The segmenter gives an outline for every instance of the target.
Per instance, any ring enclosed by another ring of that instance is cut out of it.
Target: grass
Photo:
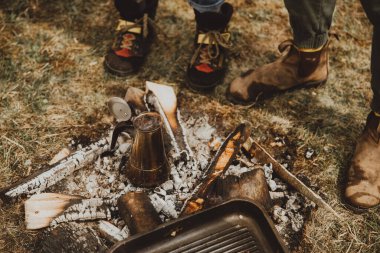
[[[73,137],[82,134],[96,138],[113,123],[104,103],[112,96],[123,96],[128,86],[143,87],[145,79],[166,83],[183,84],[186,67],[191,55],[194,24],[192,11],[185,1],[161,1],[156,22],[161,31],[141,72],[128,78],[115,78],[104,72],[102,64],[103,57],[112,41],[113,31],[118,16],[112,1],[80,1],[17,0],[0,2],[0,187],[6,186],[39,169]],[[339,33],[340,41],[332,40],[331,49],[331,71],[328,83],[317,89],[295,91],[277,96],[253,107],[233,106],[225,100],[224,93],[229,82],[241,72],[271,61],[277,57],[276,46],[283,40],[291,37],[287,13],[282,1],[248,0],[232,0],[235,12],[231,25],[235,46],[230,56],[230,67],[224,84],[220,86],[208,97],[182,89],[180,95],[181,110],[208,114],[212,124],[220,126],[226,132],[242,121],[248,121],[254,130],[254,137],[266,144],[277,135],[286,136],[294,150],[293,172],[307,175],[329,202],[344,218],[341,222],[321,209],[314,211],[306,226],[301,244],[294,252],[380,252],[380,220],[378,209],[362,214],[354,214],[342,205],[340,199],[340,176],[347,167],[356,139],[364,124],[371,98],[369,65],[370,61],[371,28],[358,1],[350,0],[338,1],[332,30]],[[25,231],[22,200],[11,205],[0,208],[0,252],[30,252],[34,248],[36,232]],[[313,160],[305,160],[304,153],[309,146],[318,153]]]

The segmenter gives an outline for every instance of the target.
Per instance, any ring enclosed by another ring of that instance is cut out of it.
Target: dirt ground
[[[250,0],[230,0],[236,11],[230,25],[235,45],[230,55],[229,71],[223,84],[208,96],[196,94],[182,87],[187,64],[191,56],[194,27],[193,13],[186,1],[160,1],[157,19],[159,35],[143,68],[138,74],[127,78],[114,78],[103,71],[103,57],[112,41],[114,28],[118,17],[112,1],[80,0],[57,1],[41,0],[16,0],[0,2],[0,188],[9,185],[41,168],[51,157],[68,144],[70,138],[83,134],[95,139],[113,124],[106,106],[107,99],[112,96],[123,96],[128,86],[144,87],[144,80],[179,84],[180,91],[181,109],[209,114],[211,123],[223,124],[226,132],[242,121],[248,121],[254,129],[254,137],[264,143],[275,136],[285,136],[294,149],[295,156],[292,172],[306,174],[320,189],[319,193],[344,217],[342,221],[321,209],[314,211],[304,230],[304,236],[295,252],[380,252],[380,216],[377,208],[365,214],[355,214],[344,207],[341,202],[340,189],[341,174],[346,169],[353,151],[355,141],[364,124],[371,98],[369,66],[370,62],[371,26],[366,18],[359,1],[347,0],[338,1],[332,30],[339,34],[340,40],[331,39],[330,79],[325,86],[316,89],[300,90],[283,94],[251,107],[234,106],[226,100],[224,94],[228,84],[235,76],[248,69],[257,67],[276,58],[278,42],[291,37],[287,13],[282,1]],[[0,208],[0,252],[31,252],[35,246],[37,232],[25,231],[22,200]],[[309,147],[317,151],[313,159],[307,160],[304,154]]]

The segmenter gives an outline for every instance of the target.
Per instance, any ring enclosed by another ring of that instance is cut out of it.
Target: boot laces
[[[226,48],[230,48],[232,47],[232,43],[230,42],[229,38],[224,37],[219,31],[210,31],[206,33],[205,33],[203,37],[195,51],[191,60],[191,65],[194,65],[199,55],[200,61],[199,59],[200,63],[210,64],[212,60],[217,58],[220,54],[220,47]],[[215,52],[213,52],[214,50],[215,48]],[[203,46],[206,45],[207,43],[207,46]]]
[[[148,26],[151,26],[153,29],[155,26],[154,21],[150,18],[149,18],[148,14],[144,14],[143,18],[137,19],[136,18],[135,22],[131,22],[125,23],[120,22],[117,28],[117,30],[123,34],[122,40],[118,43],[120,48],[125,48],[131,50],[133,43],[133,41],[137,38],[134,36],[130,36],[130,30],[135,29],[133,28],[138,28],[142,29],[142,35],[144,39],[147,38],[148,34]]]

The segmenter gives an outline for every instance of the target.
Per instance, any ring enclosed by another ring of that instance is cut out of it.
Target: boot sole
[[[317,81],[304,83],[297,85],[289,89],[281,91],[282,90],[275,91],[272,93],[265,96],[263,96],[259,97],[256,101],[251,101],[247,102],[236,99],[235,99],[227,90],[226,95],[227,100],[228,100],[234,104],[246,106],[256,102],[259,101],[272,97],[277,94],[282,94],[282,93],[294,91],[300,89],[305,89],[316,88],[323,85],[327,82],[327,79],[326,79],[322,81]]]
[[[108,61],[104,61],[103,64],[104,67],[107,72],[113,75],[121,77],[125,77],[136,73],[137,71],[133,69],[132,69],[128,71],[121,71],[113,68],[106,62]]]
[[[209,93],[213,91],[214,90],[216,86],[220,85],[221,81],[217,81],[207,86],[205,86],[199,85],[193,82],[186,76],[186,80],[185,82],[187,87],[191,90],[197,92],[205,93]]]

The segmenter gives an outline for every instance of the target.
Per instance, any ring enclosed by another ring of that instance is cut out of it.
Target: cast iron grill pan
[[[232,200],[190,216],[175,220],[171,222],[163,224],[156,229],[150,232],[132,237],[116,244],[109,252],[115,253],[222,253],[273,253],[288,252],[274,227],[273,223],[260,207],[251,201],[238,199],[240,200]]]

